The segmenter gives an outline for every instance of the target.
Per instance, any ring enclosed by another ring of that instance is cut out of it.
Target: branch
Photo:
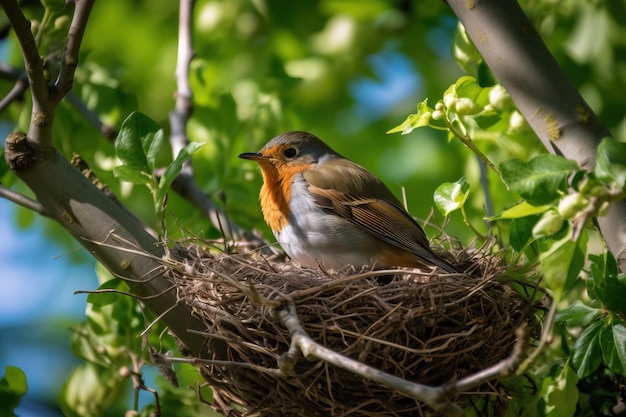
[[[56,84],[55,96],[51,98],[43,73],[43,66],[28,23],[15,0],[0,0],[17,35],[22,49],[33,101],[33,110],[28,134],[13,132],[6,139],[5,158],[9,166],[24,183],[32,190],[38,202],[49,216],[63,227],[95,257],[115,275],[124,278],[135,296],[143,297],[145,303],[179,338],[194,355],[202,357],[207,355],[207,339],[188,330],[203,330],[203,323],[193,316],[189,306],[179,302],[177,293],[162,270],[161,258],[165,253],[164,246],[148,233],[136,219],[110,199],[56,151],[52,144],[52,124],[56,107],[64,94],[71,88],[79,47],[93,0],[77,0],[77,6],[69,33],[63,61],[63,68]],[[214,343],[209,346],[219,358],[219,346]],[[111,241],[115,243],[111,248],[103,244]]]
[[[508,92],[527,121],[549,151],[576,161],[584,169],[593,170],[597,146],[601,139],[611,135],[572,84],[547,48],[518,4],[515,0],[483,0],[479,1],[449,0],[448,3],[463,25],[487,64]],[[608,247],[616,257],[622,271],[626,271],[626,200],[611,204],[607,215],[598,218],[599,227]]]
[[[59,73],[56,81],[51,99],[52,104],[56,106],[61,100],[72,88],[75,70],[78,64],[78,55],[89,15],[93,6],[94,0],[75,0],[75,9],[73,18],[70,26]]]
[[[111,142],[114,142],[118,133],[113,127],[102,122],[97,114],[86,106],[84,102],[77,97],[71,90],[66,96],[66,100],[77,109],[77,110],[87,121],[89,123],[97,129],[103,136],[105,138]]]
[[[176,71],[177,90],[175,94],[176,104],[169,116],[171,130],[170,141],[174,159],[178,154],[190,141],[186,133],[186,127],[193,110],[192,93],[189,83],[190,64],[194,55],[192,44],[192,32],[191,28],[194,0],[181,0],[179,13],[178,52]],[[255,242],[262,246],[267,244],[254,235],[247,233],[231,221],[228,217],[198,185],[194,178],[194,172],[191,160],[186,160],[180,173],[172,185],[172,189],[189,201],[210,219],[212,223],[222,234],[226,240],[240,240],[244,239]]]
[[[525,329],[518,329],[518,341],[509,357],[482,371],[462,379],[454,383],[437,387],[432,387],[408,381],[382,371],[340,354],[317,343],[307,334],[299,319],[294,304],[288,304],[288,308],[280,310],[278,314],[282,324],[288,329],[291,339],[291,345],[288,353],[282,357],[284,366],[288,366],[300,350],[306,359],[318,359],[377,383],[386,386],[424,403],[441,413],[450,416],[465,416],[464,411],[449,400],[451,397],[458,393],[467,391],[496,378],[514,375],[517,368],[526,357],[527,345],[527,335]]]
[[[43,68],[43,61],[40,56],[36,43],[31,31],[31,25],[22,12],[16,0],[0,0],[2,6],[15,33],[21,47],[27,76],[33,98],[33,114],[47,112],[48,108],[49,91]]]
[[[0,102],[0,113],[4,111],[13,101],[23,100],[24,93],[28,87],[28,80],[24,72],[15,70],[15,69],[7,65],[0,63],[0,77],[11,79],[16,81],[14,86]]]
[[[16,204],[31,210],[43,216],[48,216],[48,215],[45,209],[39,202],[28,197],[20,193],[14,191],[0,184],[0,197],[4,198]]]

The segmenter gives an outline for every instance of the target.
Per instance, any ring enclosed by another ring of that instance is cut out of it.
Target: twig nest
[[[206,324],[206,334],[212,350],[198,366],[214,393],[214,408],[225,415],[296,416],[408,416],[429,414],[429,407],[394,390],[319,360],[307,360],[293,347],[289,332],[277,317],[277,312],[293,305],[301,325],[312,340],[338,353],[405,380],[433,386],[449,383],[484,369],[507,357],[516,342],[516,328],[527,326],[533,338],[539,333],[537,314],[543,307],[536,283],[517,271],[515,276],[507,273],[498,256],[461,251],[455,263],[467,265],[471,275],[442,275],[416,270],[372,271],[347,271],[331,275],[319,270],[305,269],[252,255],[232,255],[209,253],[201,246],[176,247],[172,252],[171,274],[180,296]],[[497,380],[480,389],[483,393],[499,394]]]

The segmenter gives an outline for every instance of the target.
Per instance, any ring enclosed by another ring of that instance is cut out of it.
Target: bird
[[[241,153],[239,158],[257,162],[261,169],[263,180],[259,198],[263,215],[265,220],[283,249],[292,260],[305,267],[341,270],[350,264],[356,267],[371,266],[376,268],[403,267],[442,269],[445,273],[458,274],[457,268],[433,253],[423,230],[384,183],[368,170],[337,153],[315,135],[304,131],[289,131],[276,136],[257,152]]]

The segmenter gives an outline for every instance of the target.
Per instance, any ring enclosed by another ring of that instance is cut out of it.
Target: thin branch
[[[23,78],[18,78],[14,86],[0,102],[0,113],[4,111],[11,103],[15,101],[19,101],[23,100],[24,93],[28,87],[28,82],[26,78],[22,77]]]
[[[84,102],[71,91],[66,96],[66,100],[77,109],[80,114],[93,126],[110,142],[114,142],[117,137],[118,132],[112,127],[102,122],[97,114],[86,106]]]
[[[173,157],[175,158],[179,153],[189,142],[186,132],[186,124],[191,115],[193,109],[192,100],[192,91],[189,84],[189,75],[190,65],[194,55],[192,47],[192,33],[191,29],[194,0],[181,0],[179,12],[178,51],[176,71],[175,72],[177,85],[175,109],[170,114],[171,133],[170,140],[172,147]],[[193,171],[190,161],[187,161],[182,170],[191,174]]]
[[[303,328],[298,317],[293,304],[289,304],[289,308],[278,311],[279,317],[284,326],[290,331],[291,341],[290,354],[295,354],[294,348],[297,347],[307,359],[319,359],[345,370],[361,376],[367,379],[381,384],[427,404],[437,411],[450,416],[460,417],[465,415],[463,410],[442,395],[446,393],[443,388],[435,388],[407,381],[403,379],[386,373],[340,354],[313,341]]]
[[[169,117],[171,130],[170,141],[174,159],[189,142],[186,132],[187,123],[193,111],[192,92],[189,83],[190,65],[194,55],[192,44],[192,19],[194,0],[181,0],[179,14],[178,51],[176,73],[177,90],[175,94],[175,108],[170,112]],[[210,219],[213,225],[220,230],[227,241],[233,239],[238,240],[245,239],[258,242],[260,246],[267,244],[257,237],[244,231],[232,222],[228,217],[198,185],[194,178],[194,172],[191,160],[186,160],[180,173],[172,185],[172,189],[188,200]]]
[[[48,215],[45,209],[39,202],[28,197],[24,195],[10,189],[0,184],[0,197],[4,198],[16,204],[31,210],[43,216],[48,216]]]
[[[510,356],[481,371],[464,378],[448,386],[446,392],[450,395],[467,391],[494,379],[499,378],[508,377],[514,375],[519,367],[527,357],[528,343],[528,335],[525,328],[521,327],[516,330],[517,341]]]
[[[33,114],[47,111],[49,95],[49,91],[43,68],[43,61],[39,53],[35,40],[31,31],[31,25],[22,12],[16,0],[0,0],[0,2],[18,39],[23,55],[26,72],[31,89],[31,93],[33,97]]]
[[[73,84],[75,70],[78,64],[78,56],[82,40],[87,23],[88,18],[93,6],[94,0],[76,0],[74,15],[69,30],[60,70],[56,81],[54,84],[54,92],[51,98],[52,105],[56,105],[71,89]]]

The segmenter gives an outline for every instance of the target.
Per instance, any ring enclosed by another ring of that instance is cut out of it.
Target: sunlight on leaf
[[[544,242],[539,259],[545,280],[549,287],[553,291],[555,300],[559,300],[562,294],[571,287],[578,277],[584,263],[588,238],[586,233],[582,234],[577,242],[571,239],[571,233],[567,233],[560,241],[548,241]]]
[[[597,149],[596,165],[594,170],[597,177],[608,182],[615,182],[620,188],[625,186],[626,180],[626,143],[620,142],[612,138],[606,138],[602,140]]]
[[[578,168],[577,163],[557,155],[545,154],[541,154],[526,162],[517,159],[513,159],[503,162],[500,166],[502,179],[510,190],[519,194],[532,205],[538,206],[553,203],[559,198],[560,194],[566,192],[566,180],[569,174]]]
[[[386,132],[387,134],[400,132],[403,135],[410,133],[415,129],[419,127],[428,126],[431,118],[433,109],[429,108],[427,104],[428,99],[426,99],[419,103],[417,107],[417,113],[409,115],[405,121],[396,127]]]
[[[122,124],[116,143],[116,153],[118,157],[128,169],[139,172],[153,173],[156,157],[161,147],[163,139],[163,131],[152,119],[140,112],[132,112]]]
[[[503,219],[514,219],[542,213],[549,209],[551,206],[547,205],[535,206],[528,203],[528,202],[524,200],[506,209],[500,213],[494,216],[487,218],[487,220],[491,221]]]
[[[568,417],[573,416],[576,411],[579,393],[576,385],[578,381],[574,373],[569,366],[565,365],[559,374],[553,378],[549,377],[544,381],[545,390],[544,399],[546,404],[545,417]]]
[[[181,150],[174,161],[171,162],[161,177],[158,188],[155,204],[159,207],[161,207],[164,199],[171,185],[180,172],[185,161],[191,158],[191,156],[203,147],[205,143],[191,142]]]
[[[461,208],[465,203],[469,194],[470,186],[465,177],[461,177],[459,180],[453,183],[449,182],[441,184],[435,191],[434,196],[434,200],[437,207],[441,213],[447,216],[452,212]]]

